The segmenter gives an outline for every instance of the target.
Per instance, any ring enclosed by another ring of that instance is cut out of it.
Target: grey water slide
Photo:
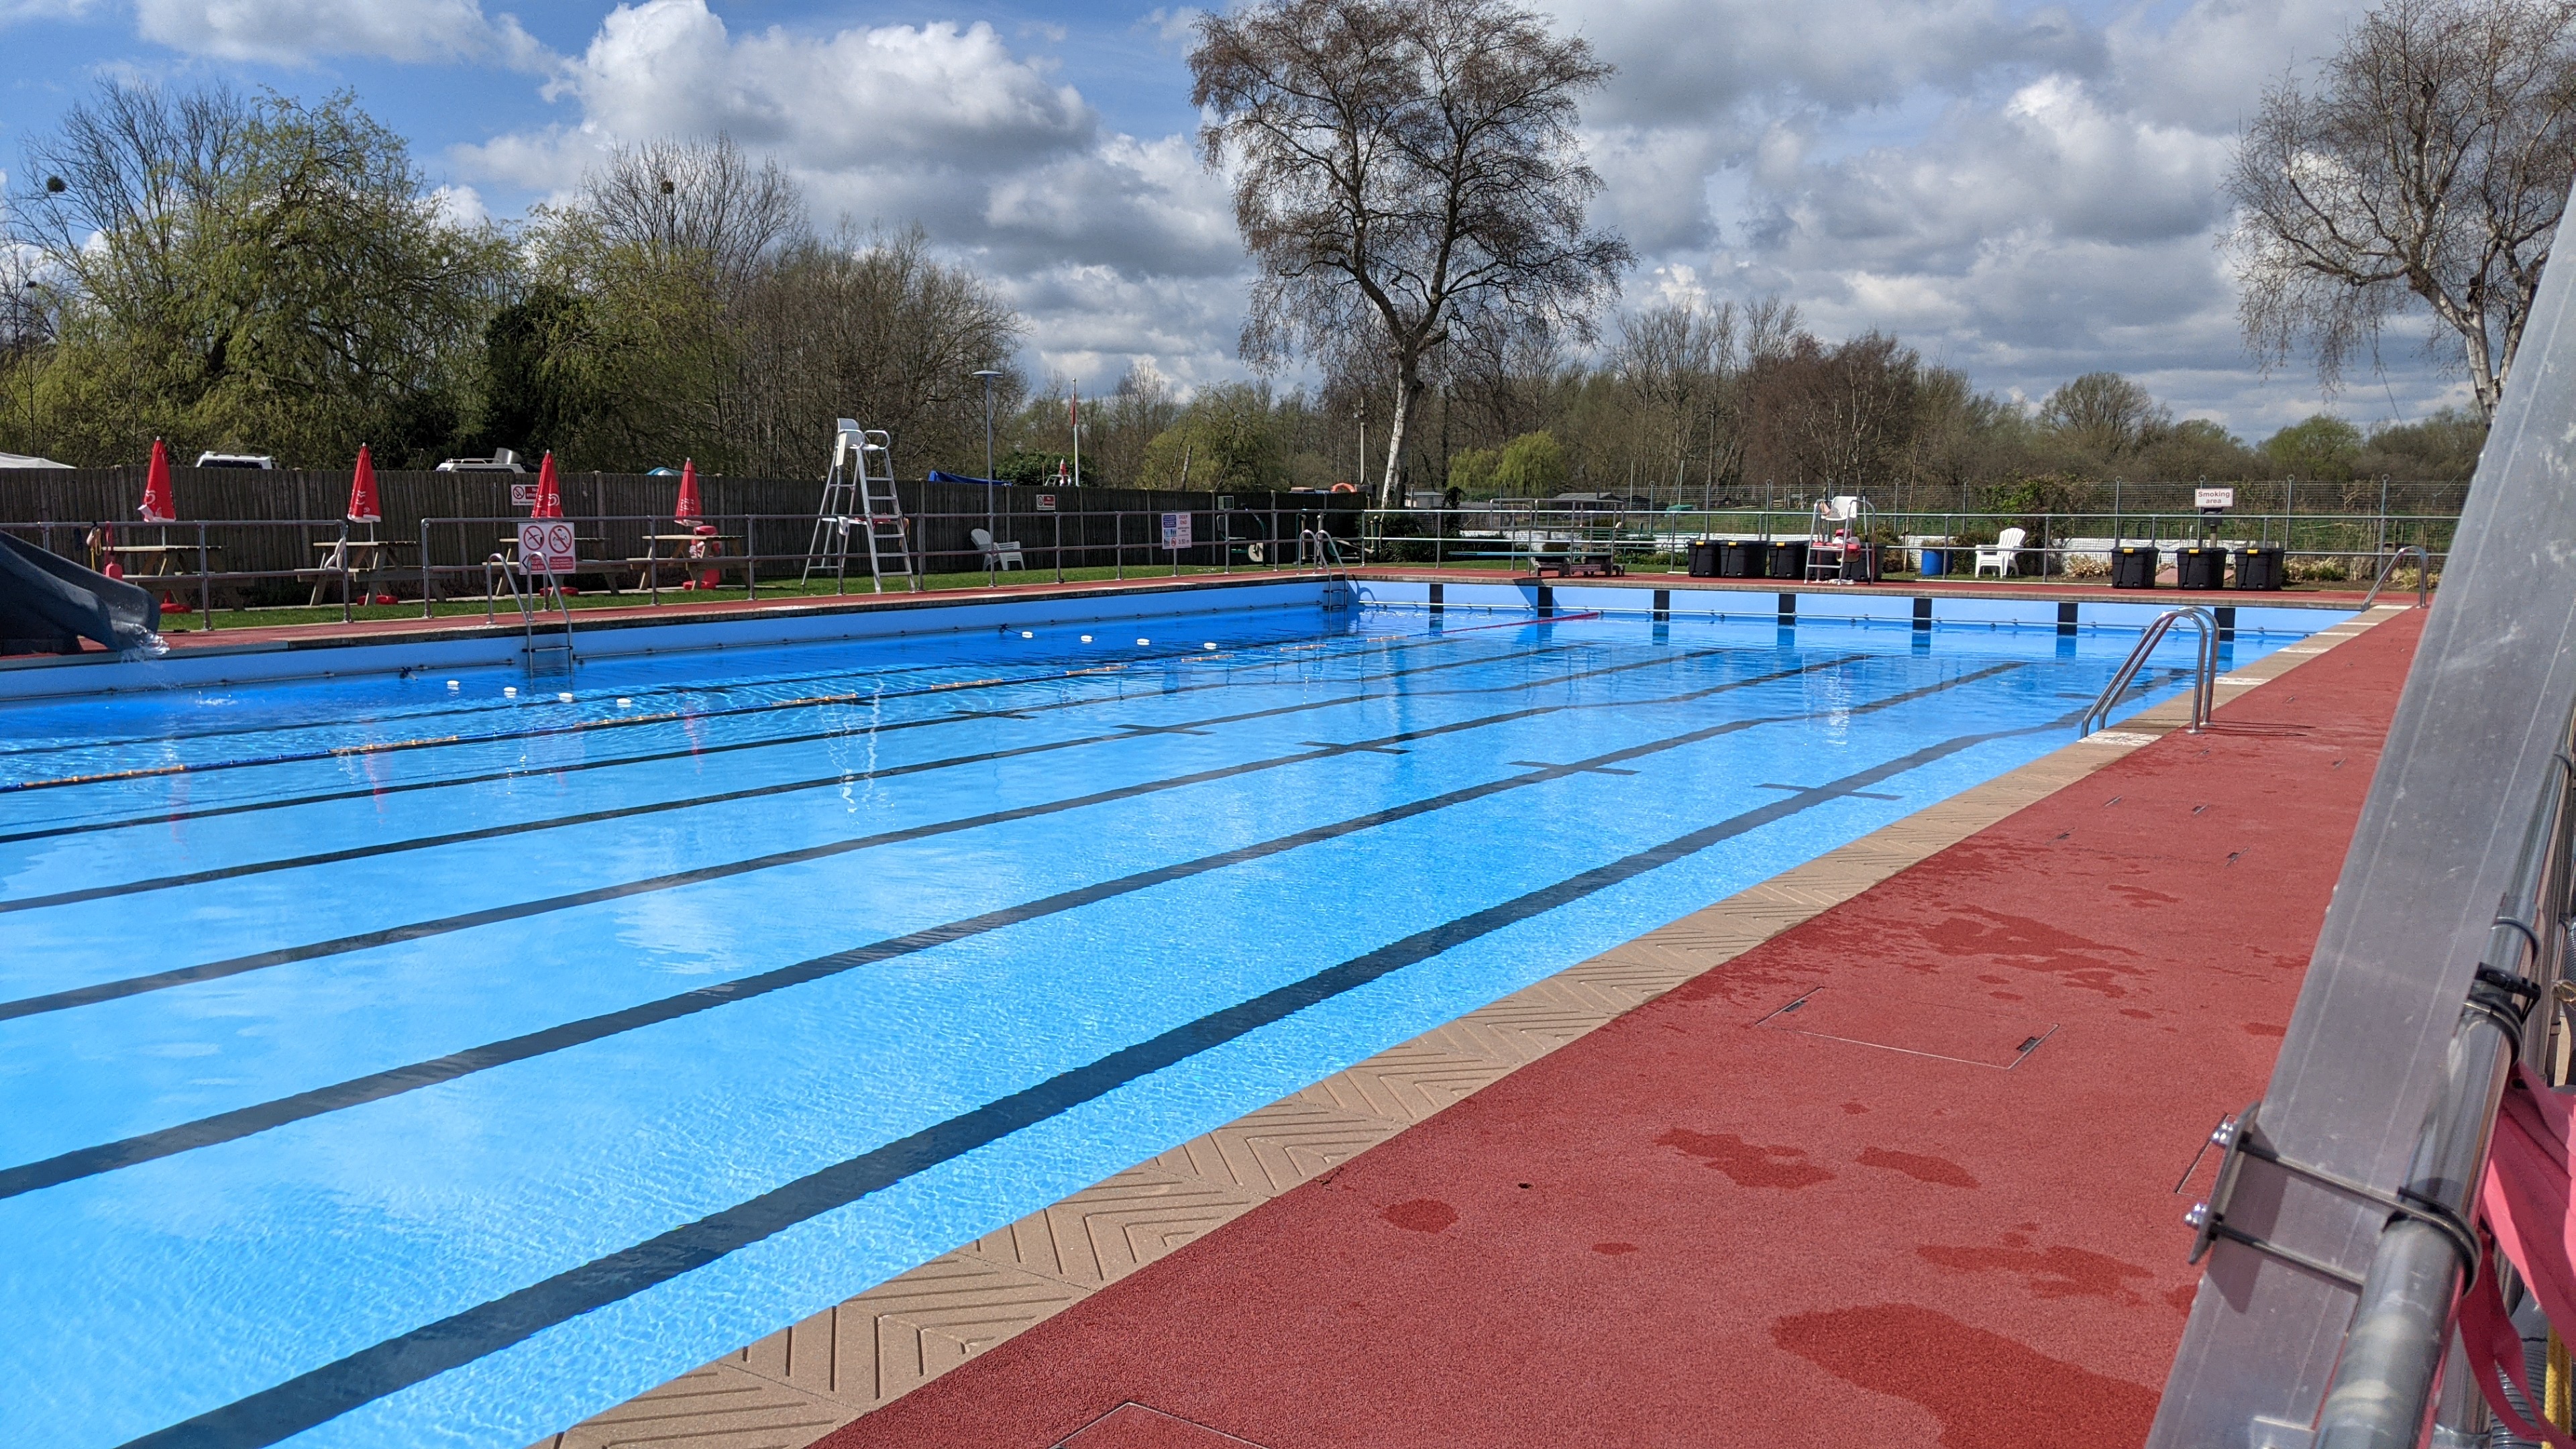
[[[36,653],[78,654],[84,637],[114,651],[152,647],[160,618],[160,604],[149,591],[93,571],[0,532],[0,655]]]

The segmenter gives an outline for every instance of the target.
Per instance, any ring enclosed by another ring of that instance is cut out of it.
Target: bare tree
[[[1661,421],[1666,429],[1673,482],[1677,496],[1691,455],[1691,440],[1703,425],[1717,426],[1714,414],[1737,365],[1738,315],[1732,301],[1713,308],[1690,302],[1663,306],[1632,315],[1623,322],[1621,339],[1610,360],[1613,372]]]
[[[2363,17],[2324,66],[2313,91],[2287,79],[2271,89],[2238,146],[2226,189],[2240,210],[2229,240],[2242,290],[2240,315],[2248,342],[2269,367],[2303,343],[2313,350],[2320,379],[2331,390],[2356,352],[2375,348],[2383,322],[2412,296],[2432,311],[2436,335],[2454,333],[2480,410],[2491,417],[2511,366],[2576,164],[2576,9],[2570,0],[2393,0]]]
[[[2054,390],[2040,409],[2040,423],[2106,459],[2136,452],[2172,426],[2171,410],[2158,402],[2145,387],[2119,374],[2094,371],[2078,377]]]
[[[801,191],[772,158],[755,165],[728,135],[708,140],[661,139],[615,150],[586,176],[580,201],[609,241],[636,244],[653,254],[696,253],[709,259],[720,278],[736,286],[751,277],[773,250],[802,231],[806,214]]]
[[[1006,372],[996,391],[998,409],[1017,409],[1027,384],[1009,364],[1025,324],[993,288],[970,270],[938,261],[918,225],[890,235],[860,233],[846,225],[832,241],[799,240],[777,255],[735,309],[735,363],[722,382],[729,447],[741,468],[789,477],[817,471],[833,417],[849,415],[893,432],[896,466],[907,473],[969,460],[980,470],[983,396],[971,373],[992,366]]]
[[[1426,386],[1425,366],[1464,314],[1491,309],[1542,318],[1589,341],[1591,311],[1612,294],[1631,255],[1623,240],[1585,227],[1585,206],[1601,184],[1580,153],[1577,100],[1611,74],[1582,39],[1558,39],[1537,15],[1497,0],[1269,0],[1231,14],[1202,16],[1192,54],[1193,102],[1212,115],[1200,137],[1211,170],[1234,164],[1237,223],[1260,269],[1242,342],[1246,358],[1269,364],[1298,349],[1323,354],[1366,324],[1378,329],[1394,379],[1382,499],[1397,503],[1406,429]]]
[[[197,271],[188,254],[206,243],[206,216],[224,210],[252,149],[256,113],[238,94],[220,85],[173,96],[154,86],[111,81],[66,111],[57,132],[35,138],[27,148],[23,190],[13,197],[8,218],[13,239],[37,253],[51,273],[128,327],[162,323]]]

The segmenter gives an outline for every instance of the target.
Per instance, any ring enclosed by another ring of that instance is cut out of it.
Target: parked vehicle
[[[276,466],[274,457],[267,455],[234,454],[206,451],[199,454],[194,465],[199,468],[228,468],[273,470]]]
[[[493,472],[522,473],[526,471],[513,450],[496,448],[492,456],[481,458],[449,458],[436,465],[434,471],[449,472]]]

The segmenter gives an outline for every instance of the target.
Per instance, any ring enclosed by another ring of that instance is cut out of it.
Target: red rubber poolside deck
[[[2172,734],[1562,1049],[828,1437],[825,1445],[1099,1449],[1584,1444],[2101,1449],[2142,1440],[2195,1283],[2174,1184],[2216,1118],[2257,1096],[2281,1036],[2422,623],[2412,613],[2367,632],[2225,708],[2209,734]]]

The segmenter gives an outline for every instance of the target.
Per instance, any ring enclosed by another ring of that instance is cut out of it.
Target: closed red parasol
[[[152,446],[147,473],[146,486],[139,510],[144,522],[167,523],[176,520],[168,453],[165,442],[157,437]]]
[[[563,517],[556,466],[550,449],[541,460],[536,496],[532,518],[559,518]]]
[[[356,458],[352,488],[345,516],[349,522],[376,523],[383,520],[370,448],[363,443]]]
[[[673,515],[676,522],[691,522],[701,517],[701,506],[693,460],[684,460],[678,496]]]

